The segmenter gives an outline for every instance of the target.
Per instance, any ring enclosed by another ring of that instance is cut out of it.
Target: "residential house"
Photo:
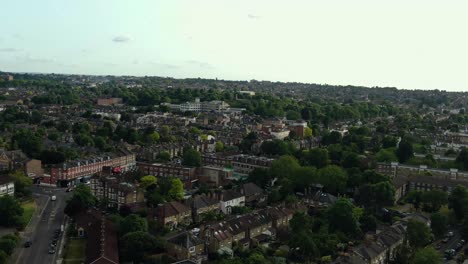
[[[183,166],[174,164],[149,163],[148,163],[138,162],[137,165],[141,172],[145,175],[152,175],[158,177],[176,177],[180,179],[183,183],[185,189],[190,189],[193,183],[197,182],[196,168]]]
[[[85,260],[86,264],[119,264],[119,257],[117,228],[111,221],[106,219],[105,215],[98,211],[93,209],[87,211],[88,212],[77,217],[75,227],[78,233],[77,235],[86,239]]]
[[[232,207],[243,206],[245,206],[245,195],[242,194],[238,192],[231,190],[224,190],[220,195],[220,210],[225,214],[231,214]]]
[[[250,183],[243,184],[240,188],[240,193],[245,196],[245,204],[253,207],[266,201],[266,196],[264,190],[255,184],[256,183],[248,182]]]
[[[158,220],[162,225],[167,226],[172,229],[176,227],[181,224],[186,225],[190,224],[192,219],[191,215],[191,208],[181,203],[176,201],[168,202],[158,205],[158,207],[152,209],[149,213],[149,217],[151,217],[155,220]]]
[[[99,175],[96,175],[91,178],[90,183],[90,188],[92,193],[98,200],[103,201],[107,201],[107,206],[110,208],[115,208],[119,209],[123,204],[129,207],[133,207],[136,203],[137,204],[144,202],[144,192],[138,186],[138,185],[120,181],[117,177],[107,177]]]
[[[13,181],[7,176],[9,175],[0,175],[0,197],[7,195],[14,196],[15,190],[15,185]]]
[[[177,259],[180,260],[192,259],[198,262],[201,262],[201,259],[206,258],[205,245],[205,241],[195,236],[189,232],[185,231],[173,236],[167,240],[168,244],[167,248],[169,255],[173,256]]]
[[[210,193],[209,195],[196,195],[191,199],[189,201],[190,204],[192,209],[192,214],[193,220],[194,222],[198,222],[200,220],[200,216],[205,213],[215,211],[219,211],[219,202],[215,197],[214,195]]]

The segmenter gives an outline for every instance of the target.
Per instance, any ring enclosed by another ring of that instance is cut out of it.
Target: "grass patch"
[[[36,204],[33,199],[29,201],[23,202],[22,205],[21,205],[24,211],[21,219],[21,222],[26,226],[29,222],[36,209]]]
[[[84,259],[85,261],[85,256],[86,242],[84,239],[70,238],[67,244],[65,249],[64,262],[66,264],[78,264],[83,263]]]

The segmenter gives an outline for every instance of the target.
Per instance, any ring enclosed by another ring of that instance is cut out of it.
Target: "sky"
[[[1,13],[0,46],[0,71],[109,75],[166,76],[178,78],[198,77],[231,80],[250,80],[291,81],[341,85],[386,86],[407,89],[435,89],[468,92],[468,0],[394,0],[390,1],[376,0],[289,0],[285,1],[269,0],[89,0],[0,0]]]

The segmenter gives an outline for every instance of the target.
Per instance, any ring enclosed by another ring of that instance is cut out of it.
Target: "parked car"
[[[55,254],[55,248],[49,248],[49,249],[48,253],[51,254]]]
[[[51,198],[52,201],[56,201],[57,198],[54,194]]]
[[[27,248],[31,247],[32,243],[31,241],[27,241],[26,243],[25,241],[24,247]]]

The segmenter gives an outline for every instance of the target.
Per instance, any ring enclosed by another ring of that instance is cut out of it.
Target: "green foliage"
[[[430,243],[431,237],[431,233],[429,227],[427,227],[427,225],[422,222],[415,220],[411,220],[408,222],[407,229],[407,235],[408,241],[410,246],[414,248],[420,248],[425,246]]]
[[[89,208],[97,204],[97,199],[92,194],[90,189],[87,185],[81,184],[74,189],[73,196],[68,200],[65,208],[65,212],[68,216],[73,217],[80,213],[84,212]]]
[[[261,152],[267,155],[289,155],[293,154],[296,150],[294,146],[291,142],[287,142],[282,140],[276,139],[275,140],[269,141],[264,141],[261,146]]]
[[[119,243],[122,260],[127,261],[133,261],[133,263],[140,263],[144,260],[146,256],[151,254],[151,252],[155,251],[160,250],[165,246],[162,240],[158,239],[146,232],[140,231],[125,234],[121,239],[121,243]]]
[[[8,227],[21,225],[21,217],[23,213],[23,209],[21,206],[20,202],[15,198],[9,195],[5,195],[1,197],[0,198],[0,211],[2,215],[2,217],[0,217],[0,225]]]
[[[346,186],[348,178],[347,173],[342,168],[335,165],[330,165],[318,170],[319,178],[320,183],[323,185],[326,191],[334,194],[338,193],[342,193],[346,190]]]
[[[413,259],[410,264],[438,264],[442,263],[440,253],[432,247],[425,247],[427,248],[422,248],[417,250],[414,255]]]
[[[14,181],[15,187],[15,196],[18,197],[28,197],[32,194],[30,188],[32,184],[32,179],[24,174],[24,173],[20,171],[17,171],[8,175]]]
[[[199,152],[191,148],[185,150],[182,158],[182,164],[186,166],[197,167],[201,166],[201,156]]]
[[[215,151],[218,152],[222,152],[224,149],[224,145],[222,141],[217,141],[215,144]]]
[[[394,151],[385,149],[381,149],[376,155],[376,160],[379,162],[394,162],[398,161],[398,159]]]
[[[456,159],[456,162],[462,170],[468,170],[468,148],[463,148],[460,152]]]
[[[303,163],[308,166],[313,166],[317,168],[322,168],[328,165],[329,164],[328,153],[327,149],[318,148],[314,148],[314,149],[303,151],[302,155],[303,157]]]
[[[4,251],[7,255],[11,255],[13,252],[17,244],[17,241],[12,239],[2,237],[1,239],[0,237],[0,250]]]
[[[448,197],[447,193],[441,190],[434,189],[434,190],[427,191],[423,193],[422,192],[421,201],[423,204],[423,210],[431,213],[436,212],[440,209],[442,205],[444,205],[448,203]]]
[[[167,162],[171,160],[171,158],[170,153],[169,153],[165,151],[158,153],[156,157],[157,160],[163,162]]]
[[[140,187],[144,189],[147,189],[149,186],[154,185],[158,182],[157,181],[156,177],[151,175],[146,175],[148,176],[143,176],[140,180]]]
[[[399,162],[403,163],[407,161],[414,156],[414,152],[412,144],[406,140],[402,140],[399,144],[399,145],[396,151],[396,155],[398,158]]]
[[[134,214],[130,214],[120,221],[119,231],[121,236],[123,236],[129,233],[134,232],[139,232],[139,231],[143,232],[147,232],[148,230],[148,224],[145,218],[143,218],[138,215]]]
[[[448,220],[447,216],[439,212],[438,212],[431,215],[431,229],[436,238],[442,238],[446,233],[448,229]]]
[[[171,186],[168,192],[169,197],[174,200],[179,200],[183,199],[184,195],[184,190],[182,181],[178,178],[171,178],[170,180]]]
[[[327,217],[330,231],[333,232],[339,231],[351,236],[356,235],[359,231],[359,219],[355,212],[355,208],[353,204],[348,199],[340,198],[337,202],[330,207],[327,212]]]
[[[448,199],[448,204],[450,209],[452,209],[457,219],[459,220],[463,219],[468,211],[468,192],[464,186],[458,185],[452,191]]]

